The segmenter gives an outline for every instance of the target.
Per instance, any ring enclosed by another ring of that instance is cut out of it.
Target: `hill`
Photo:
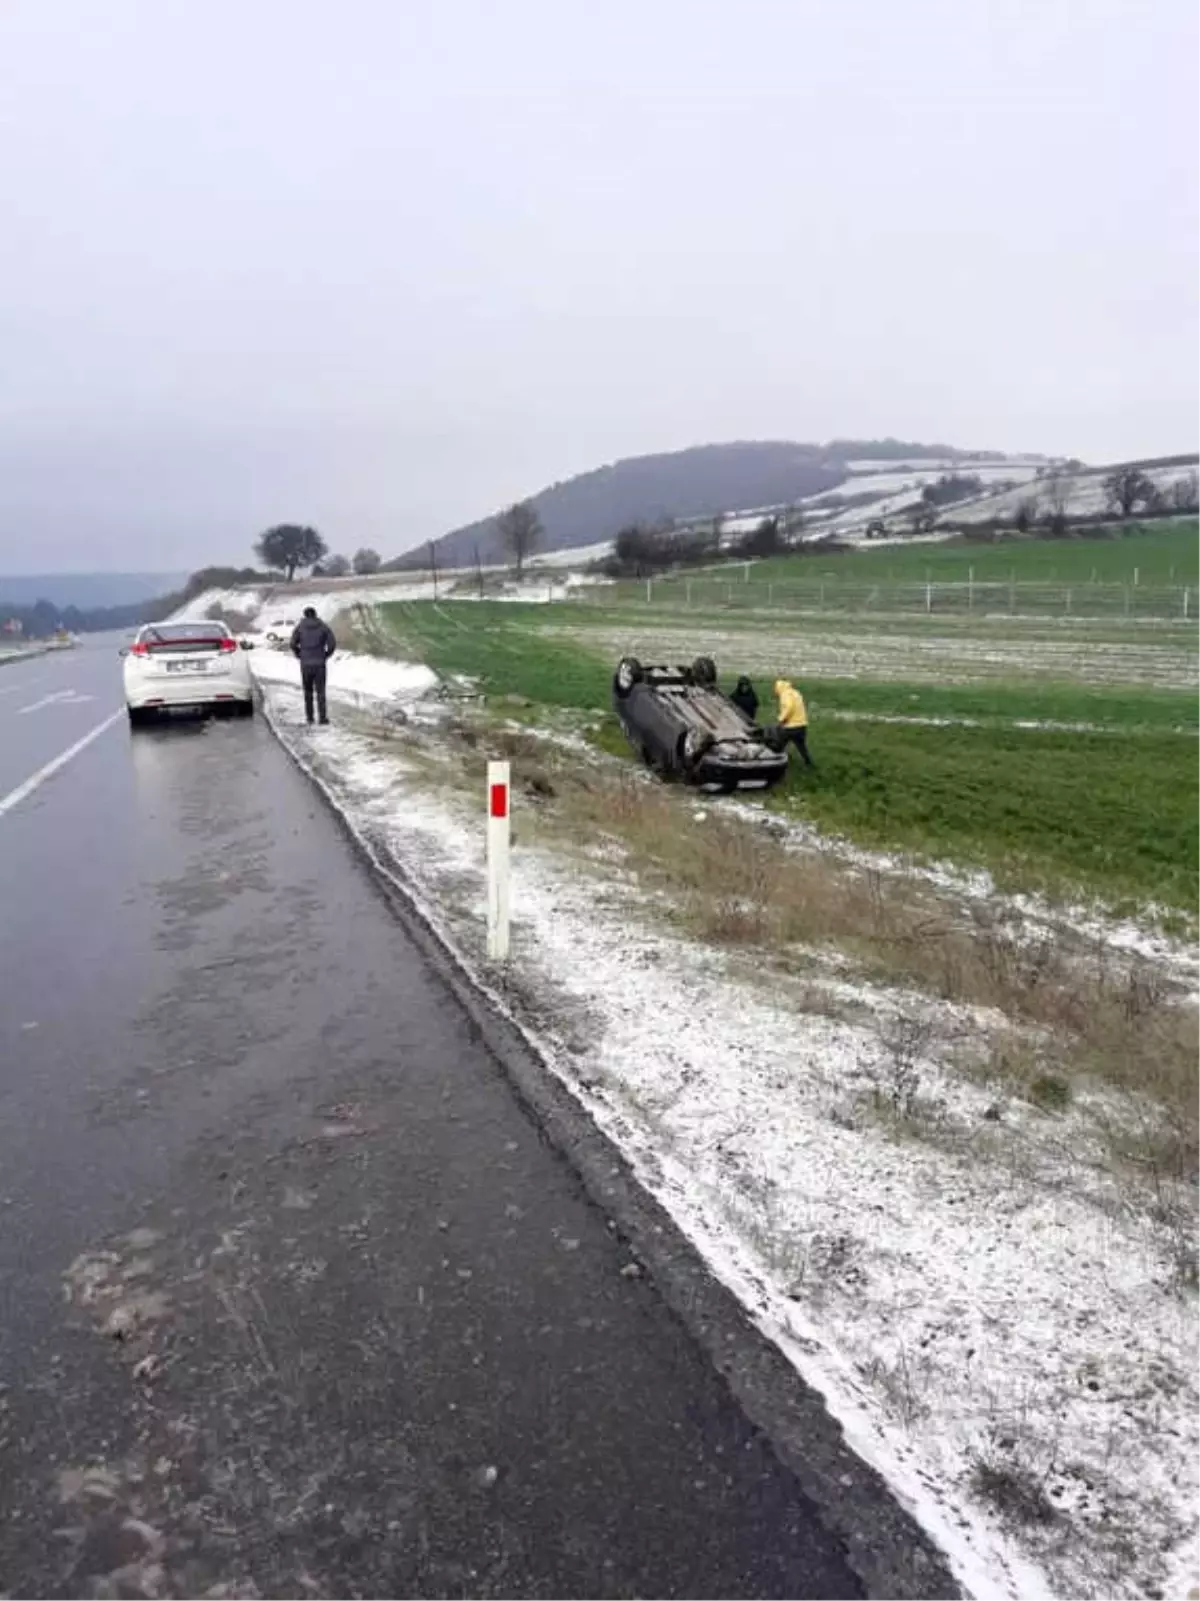
[[[609,540],[628,523],[701,518],[743,509],[787,504],[837,488],[850,477],[850,462],[888,464],[922,460],[952,466],[963,460],[1003,462],[995,453],[968,453],[942,444],[924,445],[889,439],[880,441],[837,440],[824,445],[771,441],[743,442],[699,446],[679,451],[628,458],[552,485],[532,497],[546,533],[538,554],[582,547]],[[439,563],[447,567],[470,565],[477,555],[485,563],[504,559],[492,515],[442,536],[436,543]],[[422,547],[388,564],[395,571],[427,565],[428,547]]]
[[[43,600],[59,608],[75,607],[84,610],[117,607],[141,603],[179,588],[188,575],[177,573],[81,573],[83,574],[0,575],[0,609],[23,609]]]

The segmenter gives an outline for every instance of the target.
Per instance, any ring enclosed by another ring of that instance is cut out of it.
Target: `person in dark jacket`
[[[745,676],[741,676],[738,680],[734,690],[730,697],[733,704],[737,706],[752,723],[756,722],[758,706],[758,697],[751,680]]]
[[[314,699],[320,724],[328,724],[326,692],[327,662],[337,649],[336,639],[330,627],[319,619],[314,608],[310,606],[304,609],[303,617],[294,630],[291,639],[291,650],[300,662],[306,719],[310,725],[314,720]]]

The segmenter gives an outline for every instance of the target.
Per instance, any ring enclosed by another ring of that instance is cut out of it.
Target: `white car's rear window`
[[[174,649],[213,649],[232,637],[224,624],[201,620],[197,622],[165,623],[144,627],[139,636],[139,642],[151,650]]]

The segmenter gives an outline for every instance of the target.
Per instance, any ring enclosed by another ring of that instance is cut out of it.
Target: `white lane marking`
[[[117,710],[14,789],[0,799],[0,817],[13,809],[125,715],[124,710]]]
[[[40,680],[34,679],[8,684],[0,684],[0,695],[5,695],[25,691],[35,686]]]
[[[76,693],[73,689],[65,689],[45,695],[39,700],[18,710],[17,715],[24,715],[40,709],[53,703],[74,700]]]

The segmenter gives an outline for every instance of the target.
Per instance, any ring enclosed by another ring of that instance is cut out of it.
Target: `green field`
[[[1200,578],[1197,519],[1106,527],[1103,531],[1056,539],[1008,534],[993,538],[962,538],[926,543],[900,543],[806,556],[781,556],[753,563],[750,582],[769,582],[810,575],[832,578],[920,581],[965,581],[971,568],[979,582],[1029,582],[1058,581],[1116,583],[1137,582],[1150,585],[1196,583]]]
[[[1197,705],[1195,693],[1131,683],[1088,684],[1064,676],[1035,682],[941,683],[805,676],[818,772],[802,774],[796,766],[769,803],[866,844],[902,849],[990,869],[1005,884],[1065,895],[1088,893],[1121,910],[1152,903],[1190,915],[1197,906]],[[477,680],[500,711],[533,721],[551,715],[589,727],[594,740],[615,754],[628,754],[609,707],[613,655],[597,647],[594,607],[414,603],[381,608],[389,650]],[[807,639],[777,641],[758,635],[759,648],[779,650],[778,667],[755,673],[764,698],[777,671],[790,675]],[[1044,722],[1088,724],[1088,730],[1018,726]],[[629,626],[619,608],[605,624],[618,632]],[[741,667],[725,653],[725,678]],[[640,613],[643,629],[656,626]]]
[[[851,551],[814,553],[677,571],[648,580],[626,580],[612,588],[586,591],[581,596],[607,608],[611,603],[736,611],[766,607],[798,612],[848,611],[875,614],[936,613],[1062,619],[1195,622],[1200,561],[1196,519],[1106,529],[1101,533],[1060,539],[1007,537],[866,547]]]
[[[779,557],[752,565],[751,582],[764,582],[806,576],[851,577],[856,579],[965,582],[972,568],[977,582],[1032,582],[1057,581],[1115,583],[1137,583],[1149,585],[1196,584],[1200,578],[1200,550],[1196,518],[1169,523],[1134,524],[1127,529],[1107,528],[1103,534],[1052,539],[1008,536],[990,541],[975,539],[915,545],[893,545],[814,557]]]

